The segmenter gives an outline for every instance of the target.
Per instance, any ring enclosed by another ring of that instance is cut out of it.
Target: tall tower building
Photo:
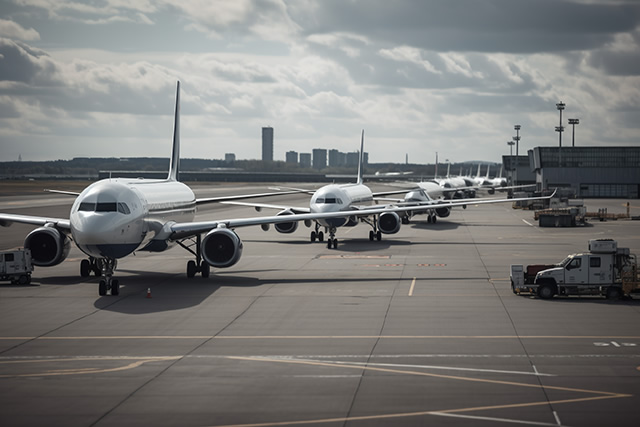
[[[274,132],[272,127],[262,127],[262,161],[266,161],[271,162],[273,161],[273,138]]]

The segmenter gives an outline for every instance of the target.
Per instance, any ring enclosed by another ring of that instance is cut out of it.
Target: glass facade
[[[640,168],[640,147],[563,147],[560,152],[559,147],[539,147],[542,167],[558,167],[560,153],[561,155],[561,167],[578,168],[594,167],[609,168]]]

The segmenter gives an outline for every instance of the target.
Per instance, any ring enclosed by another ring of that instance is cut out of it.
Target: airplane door
[[[570,263],[566,265],[565,270],[565,280],[566,284],[583,284],[587,282],[588,276],[588,268],[583,262],[582,257],[574,257]]]

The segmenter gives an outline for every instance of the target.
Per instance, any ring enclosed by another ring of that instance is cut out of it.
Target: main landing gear
[[[187,277],[190,278],[196,277],[194,276],[200,272],[203,278],[208,278],[210,275],[210,265],[206,261],[202,259],[201,250],[201,236],[197,234],[195,244],[195,252],[191,247],[186,245],[182,242],[178,241],[178,244],[191,253],[196,256],[196,260],[189,260],[187,263]],[[194,246],[193,244],[190,246]]]

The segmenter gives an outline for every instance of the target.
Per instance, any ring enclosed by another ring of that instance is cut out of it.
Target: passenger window
[[[593,268],[597,268],[601,267],[601,258],[599,257],[591,257],[590,260],[590,267]]]
[[[14,254],[12,253],[7,253],[9,254],[5,254],[5,261],[8,262],[13,262],[14,260]]]

